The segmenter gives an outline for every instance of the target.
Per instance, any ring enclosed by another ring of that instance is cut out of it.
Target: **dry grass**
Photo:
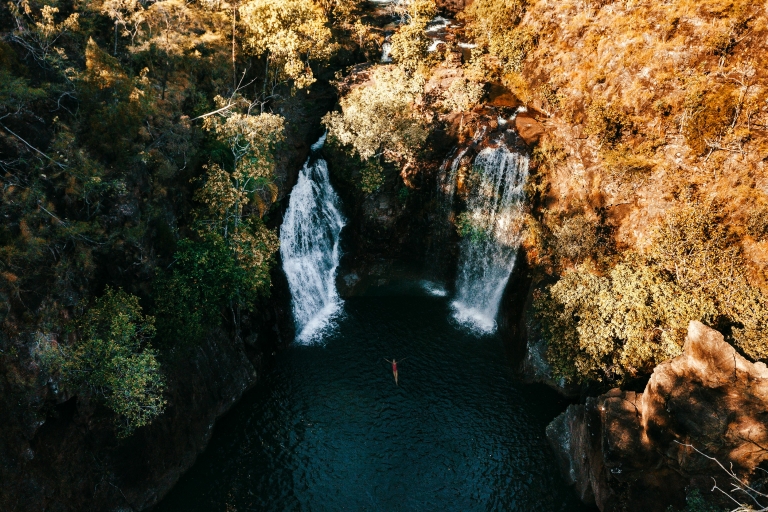
[[[757,205],[768,203],[768,178],[765,161],[768,156],[768,52],[768,3],[751,0],[629,0],[613,1],[563,0],[530,0],[521,23],[537,32],[537,45],[529,51],[519,76],[512,80],[530,105],[553,115],[547,122],[552,142],[566,151],[567,159],[546,168],[550,189],[546,205],[552,211],[570,209],[567,202],[576,197],[596,208],[606,208],[608,219],[614,221],[618,246],[641,249],[648,240],[648,226],[668,208],[692,198],[720,201],[724,222],[742,238],[757,228]]]

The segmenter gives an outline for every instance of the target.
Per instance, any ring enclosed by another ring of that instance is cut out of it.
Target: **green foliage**
[[[585,263],[565,272],[559,281],[537,296],[536,308],[549,344],[548,356],[557,375],[572,379],[606,379],[613,381],[650,372],[655,365],[680,353],[689,321],[699,320],[733,332],[733,342],[752,359],[768,358],[768,345],[761,334],[768,325],[768,302],[760,289],[752,285],[738,247],[734,245],[712,208],[691,205],[668,213],[656,230],[649,252],[643,257],[631,254],[604,274]]]
[[[137,428],[147,425],[162,412],[166,402],[162,395],[165,384],[155,352],[148,343],[154,335],[154,318],[142,314],[137,297],[118,290],[107,289],[88,311],[80,324],[81,339],[72,346],[65,346],[46,343],[42,345],[42,360],[49,371],[60,374],[63,384],[79,389],[87,389],[104,399],[105,404],[117,415],[118,434],[127,436]]]
[[[328,129],[329,135],[342,145],[350,147],[363,161],[382,155],[389,160],[404,163],[413,160],[426,141],[429,131],[429,125],[414,107],[414,103],[423,90],[423,79],[417,76],[409,78],[404,71],[396,67],[383,67],[376,70],[372,77],[372,83],[363,87],[356,87],[340,100],[342,112],[330,112],[323,118],[323,122]]]
[[[198,342],[208,329],[221,325],[222,320],[238,313],[240,307],[255,308],[259,299],[267,295],[271,285],[270,273],[278,243],[276,235],[268,229],[257,219],[251,219],[239,230],[240,236],[225,238],[221,234],[210,232],[204,233],[199,241],[186,239],[179,242],[172,270],[158,277],[155,293],[156,297],[155,311],[158,319],[159,336],[164,344],[175,345]],[[225,317],[226,308],[231,309]]]
[[[404,186],[398,190],[397,197],[398,202],[402,205],[405,205],[410,194],[410,190],[408,187]]]
[[[725,512],[727,509],[712,503],[705,498],[699,489],[694,489],[686,493],[686,507],[679,512]],[[670,506],[666,512],[674,512],[673,508]]]
[[[44,97],[46,94],[44,90],[38,88],[30,87],[28,80],[21,77],[14,76],[10,71],[0,68],[0,119],[10,116],[18,115],[26,111],[31,103]]]
[[[593,135],[597,137],[601,145],[605,145],[610,147],[616,145],[622,138],[624,130],[628,127],[629,121],[623,112],[613,106],[607,105],[601,100],[596,99],[592,101],[587,110],[587,119],[584,131],[585,135]]]
[[[466,211],[459,214],[456,219],[456,228],[459,236],[470,239],[474,243],[479,243],[489,237],[487,222],[485,222],[472,216],[472,212]]]
[[[372,159],[367,161],[360,171],[359,184],[359,189],[366,193],[370,194],[377,191],[384,182],[384,171],[382,166],[376,159]]]

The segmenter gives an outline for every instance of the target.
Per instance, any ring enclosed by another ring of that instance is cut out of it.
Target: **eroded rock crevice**
[[[747,479],[768,457],[768,423],[765,418],[768,405],[768,370],[763,362],[752,363],[743,357],[716,331],[698,322],[691,322],[682,355],[657,366],[643,393],[614,389],[600,396],[588,398],[584,404],[572,405],[547,427],[547,436],[557,455],[563,475],[575,488],[583,501],[596,504],[603,512],[625,510],[634,511],[663,510],[669,505],[684,507],[686,493],[696,488],[716,499],[725,499],[721,494],[711,492],[714,478],[727,490],[728,475],[708,455]]]

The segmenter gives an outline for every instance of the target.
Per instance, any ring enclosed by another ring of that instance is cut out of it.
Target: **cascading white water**
[[[383,43],[382,48],[382,52],[380,60],[381,63],[391,63],[392,59],[391,54],[392,44],[388,40]]]
[[[292,306],[297,332],[297,342],[310,342],[327,326],[341,309],[342,301],[338,295],[335,283],[336,273],[340,258],[340,233],[345,224],[345,219],[339,210],[339,200],[329,181],[327,163],[321,158],[308,160],[300,172],[298,180],[291,193],[289,204],[280,231],[280,251],[292,298]],[[321,148],[325,140],[324,135],[312,148],[315,152]]]
[[[456,284],[456,296],[452,304],[455,319],[474,330],[484,333],[494,332],[496,328],[496,318],[504,289],[513,269],[518,248],[523,220],[524,187],[528,172],[528,157],[511,151],[503,144],[497,147],[484,149],[476,156],[471,173],[466,179],[470,192],[467,201],[467,213],[464,219],[464,237],[461,243],[459,269]]]

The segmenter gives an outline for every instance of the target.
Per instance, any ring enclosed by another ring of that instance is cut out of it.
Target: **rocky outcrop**
[[[436,4],[439,10],[445,13],[451,14],[455,14],[460,12],[472,3],[473,0],[437,0]]]
[[[657,366],[643,393],[615,389],[599,397],[587,399],[585,405],[573,405],[548,426],[547,435],[558,456],[564,476],[576,489],[585,502],[596,503],[602,512],[665,510],[669,505],[684,506],[686,492],[698,487],[704,493],[710,493],[713,477],[726,489],[728,477],[707,455],[734,469],[740,475],[750,475],[768,456],[768,370],[765,364],[749,362],[724,340],[722,335],[698,322],[691,322],[682,355]]]
[[[545,132],[544,127],[530,114],[526,112],[520,112],[515,119],[515,128],[522,139],[529,145],[536,145]]]

